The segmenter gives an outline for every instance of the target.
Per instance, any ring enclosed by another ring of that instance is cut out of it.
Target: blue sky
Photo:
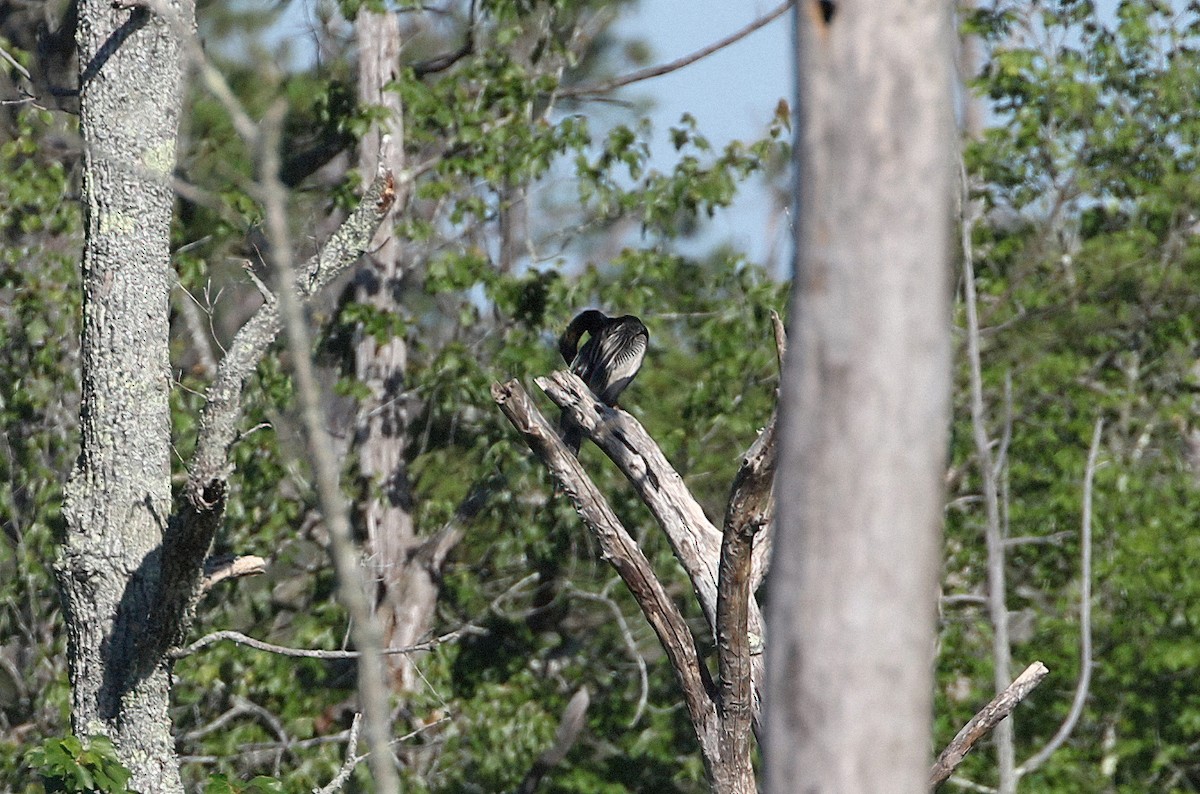
[[[762,135],[773,115],[780,98],[791,99],[793,93],[791,15],[787,14],[732,45],[682,69],[623,89],[629,98],[649,98],[655,103],[649,115],[655,126],[654,154],[659,168],[669,168],[675,155],[667,139],[667,130],[687,111],[697,118],[699,129],[718,149],[733,139],[751,140]],[[642,0],[637,10],[618,22],[619,31],[643,39],[652,47],[652,64],[665,63],[689,54],[753,22],[778,6],[776,2],[731,2],[727,0]],[[743,191],[734,207],[717,213],[703,239],[705,243],[729,241],[759,262],[774,248],[776,255],[790,255],[786,223],[772,224],[773,210],[760,184],[749,184]]]
[[[752,140],[762,135],[773,116],[780,97],[792,98],[790,13],[786,14],[737,42],[680,70],[620,89],[616,96],[632,101],[651,100],[649,115],[654,127],[652,167],[669,171],[677,158],[667,134],[686,111],[696,117],[699,129],[718,150],[733,139]],[[619,33],[646,42],[651,50],[650,64],[656,65],[684,57],[742,28],[776,8],[780,0],[737,2],[729,0],[643,0],[616,22]],[[718,212],[696,244],[687,247],[689,253],[697,253],[715,243],[729,242],[763,264],[774,267],[780,263],[766,261],[770,252],[785,257],[791,252],[786,219],[773,218],[774,211],[761,181],[753,180],[743,188],[733,207]],[[274,31],[274,43],[286,43],[293,67],[313,56],[311,32],[318,0],[302,0],[290,4]]]

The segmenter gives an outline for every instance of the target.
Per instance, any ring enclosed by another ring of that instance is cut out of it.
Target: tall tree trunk
[[[902,3],[802,1],[797,8],[797,256],[783,402],[778,536],[770,577],[766,772],[768,791],[924,792],[928,776],[937,564],[949,409],[949,252],[954,145],[951,95],[953,60],[949,5],[935,0]]]
[[[366,529],[371,572],[377,584],[376,602],[387,648],[413,644],[429,629],[438,592],[436,573],[440,560],[421,553],[412,515],[412,496],[404,459],[409,433],[411,401],[405,394],[407,352],[406,339],[399,334],[380,341],[366,333],[355,349],[356,378],[371,388],[371,396],[360,404],[356,433],[359,469],[365,490],[360,512]],[[398,77],[401,38],[397,13],[375,13],[364,8],[356,19],[359,58],[358,95],[360,105],[382,107],[387,111],[361,140],[359,162],[364,181],[369,182],[381,164],[397,175],[404,171],[403,118],[399,93],[386,87]],[[404,266],[403,253],[393,233],[394,219],[390,217],[380,228],[367,259],[355,282],[356,300],[383,312],[397,313]],[[388,655],[395,691],[410,690],[417,681],[410,655]]]
[[[171,184],[184,71],[184,37],[191,33],[194,10],[190,0],[163,0],[155,14],[146,9],[116,10],[108,0],[82,0],[79,5],[80,125],[84,143],[83,199],[87,224],[82,266],[83,290],[81,452],[65,491],[66,532],[57,567],[67,632],[72,698],[72,729],[77,735],[109,735],[133,775],[132,786],[143,792],[182,792],[169,719],[170,665],[160,659],[148,666],[137,656],[158,585],[162,536],[171,510],[168,330],[168,300],[172,278],[168,247],[173,195]]]

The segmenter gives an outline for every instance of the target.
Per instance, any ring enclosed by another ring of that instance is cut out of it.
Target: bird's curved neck
[[[579,340],[584,333],[595,334],[609,318],[601,312],[596,310],[587,310],[576,316],[571,322],[559,341],[559,352],[567,363],[572,363],[577,353]]]

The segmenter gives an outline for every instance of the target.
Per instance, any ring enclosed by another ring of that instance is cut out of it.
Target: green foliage
[[[30,768],[40,774],[47,792],[102,792],[106,794],[138,794],[127,786],[132,774],[119,760],[113,742],[105,736],[95,736],[83,741],[72,735],[59,739],[48,739],[39,747],[34,748],[27,753],[26,760]]]
[[[29,743],[64,733],[67,696],[62,634],[57,630],[57,602],[49,564],[54,558],[53,535],[62,531],[61,485],[75,452],[79,394],[74,379],[62,375],[78,368],[79,297],[75,272],[78,257],[80,221],[77,205],[64,198],[70,187],[69,170],[53,146],[54,137],[71,131],[72,122],[22,105],[10,117],[16,136],[0,144],[0,517],[3,534],[0,556],[0,635],[7,663],[0,677],[0,775],[15,790],[24,790],[19,762]]]
[[[1009,609],[1032,622],[1015,640],[1013,675],[1034,658],[1044,660],[1052,674],[1016,714],[1018,762],[1042,747],[1066,717],[1079,671],[1079,531],[1083,470],[1093,423],[1106,420],[1101,466],[1095,483],[1093,602],[1094,670],[1086,709],[1069,743],[1023,784],[1036,791],[1184,791],[1200,785],[1200,767],[1194,761],[1195,717],[1200,701],[1178,672],[1194,662],[1195,578],[1183,570],[1197,555],[1198,473],[1192,443],[1200,252],[1192,226],[1200,208],[1194,178],[1198,124],[1194,96],[1200,80],[1195,7],[1177,14],[1163,3],[1122,2],[1114,19],[1103,19],[1090,2],[983,4],[968,22],[991,48],[975,88],[989,100],[998,121],[965,148],[965,159],[985,214],[972,233],[984,325],[984,369],[993,438],[1002,436],[1010,413],[1011,440],[1006,449],[1006,523],[1010,536],[1060,540],[1013,546],[1008,555]],[[956,606],[946,608],[939,675],[937,745],[941,746],[988,696],[990,630],[980,609]],[[955,505],[947,517],[947,594],[983,591],[982,516],[964,379],[961,373],[952,459]],[[961,767],[964,778],[994,782],[994,759],[978,752]]]
[[[713,146],[689,114],[665,131],[624,115],[603,117],[557,93],[606,61],[607,34],[580,50],[575,25],[614,4],[496,0],[477,3],[473,47],[443,70],[423,69],[423,57],[457,50],[466,32],[460,19],[406,42],[404,69],[392,87],[405,103],[405,153],[420,175],[398,231],[407,257],[395,308],[381,309],[349,293],[314,310],[339,444],[354,435],[342,420],[369,390],[352,376],[356,342],[405,339],[409,358],[403,390],[412,407],[407,460],[416,523],[424,535],[443,528],[470,494],[488,494],[444,569],[434,634],[470,626],[462,638],[418,659],[423,682],[397,714],[407,791],[511,790],[551,738],[565,703],[581,685],[592,693],[584,736],[544,784],[552,792],[703,791],[705,777],[674,679],[636,606],[489,398],[493,381],[531,379],[561,365],[553,340],[579,308],[638,314],[650,328],[648,363],[621,403],[647,426],[713,518],[722,515],[737,458],[772,412],[778,378],[768,312],[784,309],[785,287],[734,249],[684,256],[678,243],[735,200],[740,186],[786,161],[787,107],[758,141]],[[963,22],[987,47],[973,90],[988,103],[992,124],[963,151],[973,193],[984,213],[970,232],[984,323],[984,379],[994,438],[1010,425],[1004,477],[1009,535],[1047,540],[1010,548],[1009,609],[1030,619],[1014,641],[1015,665],[1042,658],[1053,673],[1016,714],[1019,759],[1039,749],[1066,716],[1078,670],[1080,484],[1093,422],[1105,418],[1103,465],[1095,478],[1094,678],[1084,714],[1070,741],[1023,785],[1034,791],[1183,791],[1200,787],[1196,627],[1200,622],[1197,435],[1200,268],[1198,160],[1200,73],[1197,9],[1126,0],[1107,18],[1086,0],[980,3]],[[79,213],[71,201],[72,163],[53,148],[71,121],[20,105],[10,112],[16,133],[0,143],[0,506],[8,553],[0,562],[0,696],[0,787],[31,791],[31,766],[59,790],[122,790],[127,778],[104,739],[85,743],[64,734],[67,699],[50,570],[62,485],[76,447]],[[267,575],[222,585],[199,605],[199,628],[231,628],[292,647],[338,648],[346,637],[299,435],[286,356],[269,355],[245,389],[243,433],[232,449],[233,488],[214,552],[269,555]],[[343,762],[356,682],[352,661],[285,658],[225,643],[177,661],[174,714],[188,785],[209,792],[301,791],[325,784]],[[173,233],[179,282],[210,327],[197,332],[176,315],[172,409],[179,461],[191,454],[203,392],[213,377],[196,346],[210,343],[214,357],[257,303],[240,263],[260,264],[262,210],[249,187],[254,163],[221,105],[197,90],[185,126],[179,169],[187,190]],[[324,40],[320,65],[286,74],[268,69],[255,35],[275,10],[207,17],[212,56],[253,118],[282,95],[288,103],[284,180],[298,186],[369,127],[381,110],[354,106],[351,62],[338,40]],[[942,746],[991,693],[990,628],[982,609],[954,604],[943,611],[934,744]],[[948,595],[986,592],[979,488],[963,371],[958,372],[943,587]],[[613,467],[589,444],[580,457],[707,643],[701,615],[661,533]],[[289,208],[300,256],[314,248],[318,221],[355,201],[357,174],[335,188],[294,190]],[[960,769],[965,778],[992,784],[995,762],[982,747]],[[656,134],[674,147],[671,163],[650,161]]]
[[[280,780],[266,776],[256,776],[248,782],[243,784],[229,779],[227,775],[219,774],[211,777],[204,787],[204,794],[281,794],[286,790]]]

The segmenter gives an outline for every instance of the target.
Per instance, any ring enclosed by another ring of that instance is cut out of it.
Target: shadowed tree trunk
[[[783,398],[779,525],[770,577],[766,772],[768,792],[915,792],[927,789],[938,549],[949,410],[949,250],[954,146],[950,93],[953,58],[949,5],[937,1],[852,3],[805,0],[797,7],[797,257]]]
[[[173,197],[171,184],[184,75],[183,36],[190,34],[194,10],[190,0],[164,0],[158,15],[141,8],[118,11],[109,0],[82,0],[79,5],[80,127],[84,145],[83,196],[86,224],[82,269],[83,296],[81,453],[65,490],[66,531],[57,568],[67,630],[72,697],[72,730],[78,735],[109,735],[134,775],[130,785],[143,792],[182,792],[169,717],[170,665],[147,651],[156,641],[143,637],[158,590],[161,543],[171,510],[168,330],[168,297],[173,280],[168,246]]]

